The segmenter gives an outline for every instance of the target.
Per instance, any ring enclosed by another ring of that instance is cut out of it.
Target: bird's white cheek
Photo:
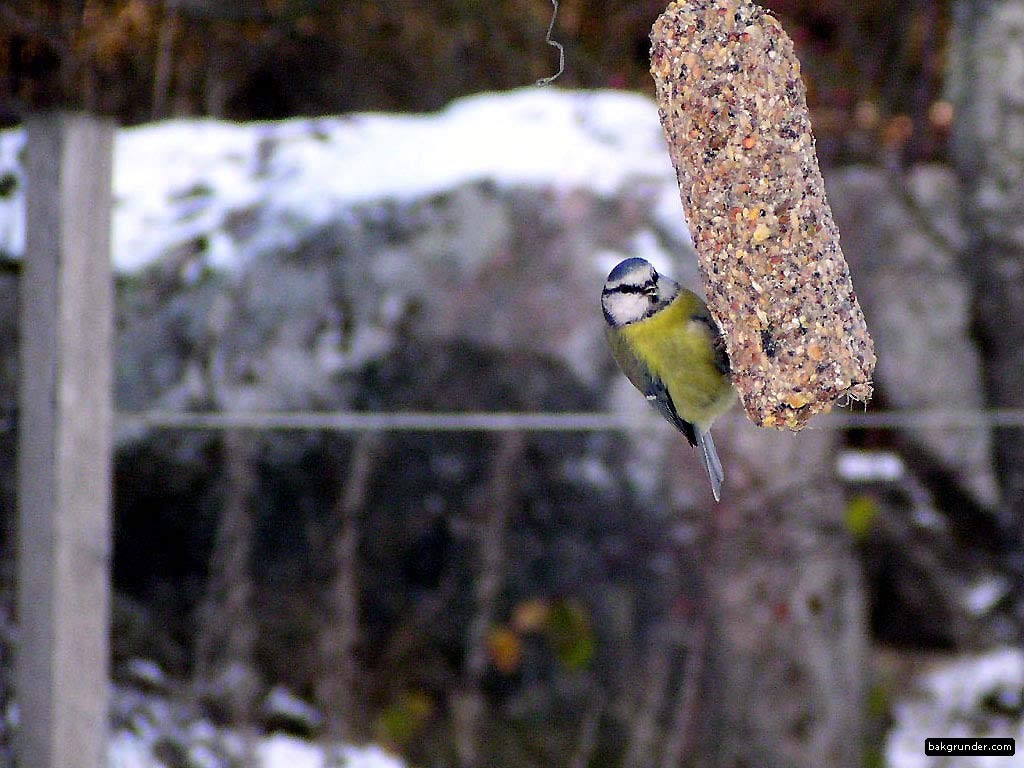
[[[622,297],[625,299],[623,310],[623,316],[632,321],[643,317],[650,307],[650,302],[647,296],[640,294],[635,294]]]

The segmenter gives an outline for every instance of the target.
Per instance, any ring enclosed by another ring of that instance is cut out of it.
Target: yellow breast
[[[693,319],[693,315],[700,307],[700,302],[696,295],[684,290],[671,304],[647,319],[624,326],[622,332],[631,349],[655,376],[662,379],[681,418],[706,429],[714,419],[729,408],[734,395],[729,378],[716,368],[711,329],[706,323]]]

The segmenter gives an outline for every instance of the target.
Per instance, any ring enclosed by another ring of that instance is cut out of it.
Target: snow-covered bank
[[[231,768],[242,765],[253,768],[403,768],[404,763],[378,746],[359,746],[300,738],[289,733],[273,731],[249,734],[248,739],[237,730],[216,726],[190,698],[175,692],[178,686],[167,680],[156,664],[143,662],[157,674],[142,681],[149,690],[117,685],[112,689],[112,731],[109,739],[107,768],[164,768],[168,765],[186,764],[194,768]],[[316,710],[281,687],[274,687],[268,694],[261,709],[262,714],[278,721],[318,730],[322,719]],[[131,669],[138,669],[140,662],[134,662]]]
[[[1024,650],[1013,648],[1002,648],[981,655],[955,658],[937,665],[917,679],[917,689],[895,705],[893,713],[895,723],[887,739],[885,754],[887,768],[975,768],[1016,765],[1022,760],[1019,752],[1017,758],[960,756],[932,757],[924,755],[924,739],[937,737],[960,738],[976,737],[1015,738],[1018,751],[1024,744]]]
[[[261,739],[254,748],[257,763],[251,768],[325,768],[341,765],[345,768],[404,768],[404,763],[375,746],[362,748],[349,746],[325,747],[294,737],[278,734]],[[112,737],[109,746],[108,768],[165,768],[165,764],[154,755],[152,746],[136,735],[120,731]],[[188,753],[189,765],[199,768],[224,768],[225,763],[213,754],[197,748]]]
[[[579,188],[610,196],[624,184],[646,179],[662,188],[658,209],[664,225],[678,232],[684,227],[675,179],[653,100],[638,95],[611,91],[575,92],[531,88],[502,94],[485,94],[461,100],[439,113],[419,116],[375,114],[243,124],[203,120],[178,120],[119,130],[115,148],[113,258],[119,271],[139,270],[177,248],[202,238],[205,265],[227,270],[248,256],[289,244],[302,233],[342,216],[354,205],[415,199],[450,190],[466,182],[488,180],[500,186],[529,185],[567,190]],[[18,180],[8,195],[0,197],[0,252],[19,256],[24,248],[22,174],[19,157],[25,146],[23,131],[0,132],[0,176]]]

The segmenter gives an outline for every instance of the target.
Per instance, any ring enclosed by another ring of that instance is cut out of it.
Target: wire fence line
[[[632,414],[601,412],[360,412],[292,411],[185,412],[152,410],[141,412],[118,412],[116,425],[122,429],[167,429],[355,432],[625,432],[648,428],[659,420],[655,417],[638,419]],[[865,429],[884,430],[931,429],[1024,428],[1024,408],[1018,409],[963,410],[942,409],[926,410],[896,410],[860,413],[844,411],[818,416],[808,429]]]

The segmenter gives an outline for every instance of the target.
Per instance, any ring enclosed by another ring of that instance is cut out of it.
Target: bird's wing
[[[619,366],[630,381],[660,413],[666,420],[680,430],[686,437],[691,446],[696,446],[698,438],[694,425],[680,417],[667,388],[661,379],[653,374],[643,361],[633,354],[620,335],[613,329],[609,328],[607,334],[610,348]]]
[[[686,437],[691,446],[697,445],[697,435],[694,425],[679,416],[668,390],[660,378],[653,376],[648,376],[648,387],[643,391],[647,400],[653,404],[664,418],[680,430]]]
[[[705,324],[706,324],[711,334],[714,353],[714,363],[719,372],[728,376],[731,371],[731,366],[724,337],[717,323],[711,315],[707,307],[703,306],[691,318]]]

